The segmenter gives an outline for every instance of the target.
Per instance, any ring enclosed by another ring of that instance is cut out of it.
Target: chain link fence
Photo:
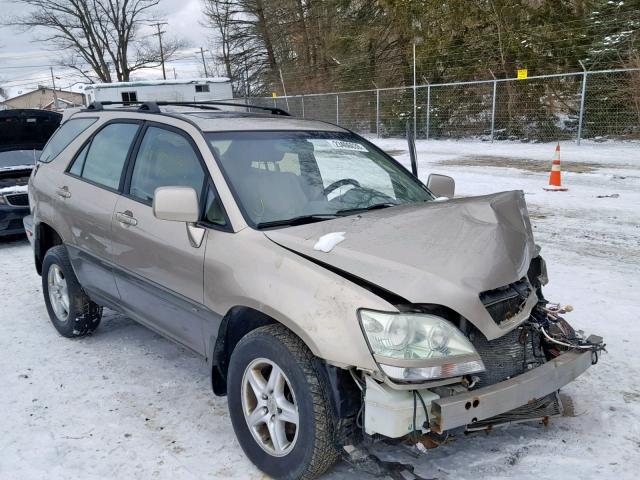
[[[581,139],[640,139],[640,69],[617,69],[530,77],[522,81],[514,78],[421,85],[417,86],[289,96],[251,98],[249,103],[282,108],[296,116],[330,122],[368,136],[397,137],[405,135],[407,121],[414,126],[417,138],[430,139],[481,138],[487,140],[549,141],[575,139],[579,143]]]

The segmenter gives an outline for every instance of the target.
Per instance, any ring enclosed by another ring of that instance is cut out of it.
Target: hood
[[[62,115],[58,113],[41,110],[30,109],[0,110],[0,152],[20,150],[42,150],[48,140],[58,127],[61,121]]]
[[[343,218],[264,232],[269,239],[283,247],[360,278],[403,298],[412,303],[430,303],[447,306],[469,319],[490,339],[500,336],[517,325],[497,327],[478,298],[480,293],[510,284],[525,276],[536,250],[523,192],[510,191],[490,195],[414,205],[394,207]],[[341,240],[328,252],[313,249],[322,236],[343,232]]]

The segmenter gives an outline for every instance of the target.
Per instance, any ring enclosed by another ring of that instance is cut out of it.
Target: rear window
[[[51,138],[44,148],[40,157],[39,161],[46,163],[50,162],[55,158],[79,135],[97,121],[97,118],[78,118],[76,119],[71,119],[61,125]]]

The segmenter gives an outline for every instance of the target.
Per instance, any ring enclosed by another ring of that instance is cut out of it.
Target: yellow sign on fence
[[[275,98],[278,96],[276,92],[272,92],[272,97]]]
[[[518,80],[522,80],[527,79],[528,75],[528,71],[525,67],[525,69],[517,69],[517,78]]]

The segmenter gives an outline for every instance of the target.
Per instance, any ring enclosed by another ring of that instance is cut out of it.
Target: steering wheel
[[[336,181],[324,188],[324,194],[327,195],[338,188],[347,185],[352,185],[355,187],[361,188],[360,184],[356,179],[346,178]]]

